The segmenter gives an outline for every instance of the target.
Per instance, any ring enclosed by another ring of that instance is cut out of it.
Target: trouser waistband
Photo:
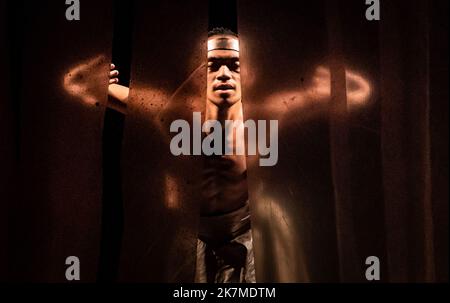
[[[249,230],[251,227],[250,214],[248,200],[247,203],[242,207],[232,212],[226,214],[215,216],[204,216],[200,217],[199,232],[199,239],[208,244],[214,246],[219,246],[233,239]]]

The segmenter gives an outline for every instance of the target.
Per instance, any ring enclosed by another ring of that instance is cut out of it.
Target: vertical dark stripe
[[[430,66],[430,113],[429,122],[430,130],[431,168],[432,190],[431,195],[433,211],[434,235],[434,248],[436,275],[437,282],[448,282],[449,261],[448,236],[449,228],[448,221],[449,217],[448,172],[449,165],[448,158],[449,152],[448,148],[449,138],[448,116],[449,112],[448,77],[448,10],[449,0],[430,0],[431,11],[429,17],[430,27],[430,56],[429,60]]]
[[[26,21],[23,17],[24,2],[21,0],[16,1],[12,0],[6,0],[6,7],[7,15],[6,19],[8,24],[7,30],[8,28],[7,36],[9,47],[8,51],[9,61],[15,63],[9,65],[8,70],[10,78],[10,87],[14,126],[14,145],[16,160],[18,160],[20,155],[19,151],[20,149],[20,119],[22,88],[23,84],[22,77],[23,38]]]
[[[121,246],[123,231],[123,203],[122,186],[121,157],[123,130],[125,119],[125,115],[107,107],[105,113],[102,139],[103,167],[102,223],[102,234],[101,238],[98,277],[98,282],[114,282],[117,278],[120,258]],[[119,77],[121,85],[128,86],[130,81],[131,54],[132,38],[133,16],[133,1],[115,0],[113,3],[114,25],[112,55],[112,61],[116,66],[120,73]]]
[[[21,118],[22,96],[23,79],[22,75],[23,67],[23,37],[27,22],[23,15],[24,2],[21,0],[16,1],[10,0],[6,0],[6,10],[5,12],[7,24],[7,45],[9,46],[7,56],[9,63],[8,68],[6,72],[9,77],[10,93],[9,98],[13,131],[13,136],[11,144],[13,151],[14,170],[9,184],[5,184],[9,187],[10,195],[10,199],[8,205],[8,260],[8,280],[13,281],[17,280],[20,274],[24,269],[24,262],[17,257],[21,253],[20,248],[23,241],[20,236],[19,230],[21,226],[17,222],[21,212],[21,203],[17,189],[18,183],[18,172],[20,156],[21,128]]]
[[[9,204],[12,204],[12,195],[11,186],[12,174],[14,170],[14,156],[13,152],[14,148],[13,123],[12,119],[13,115],[11,103],[10,80],[10,71],[9,67],[10,63],[10,45],[8,40],[8,36],[7,7],[6,0],[0,0],[0,68],[3,72],[0,76],[0,166],[2,169],[0,173],[0,265],[0,282],[7,281],[8,261],[8,212]]]
[[[331,85],[330,112],[330,140],[331,166],[334,189],[336,216],[336,227],[339,258],[340,280],[344,282],[356,281],[361,279],[358,275],[359,271],[357,262],[358,260],[355,242],[355,235],[352,216],[353,214],[352,207],[350,166],[349,155],[350,157],[349,138],[346,86],[346,81],[340,18],[337,1],[326,1],[330,59]]]
[[[238,34],[237,19],[237,5],[236,0],[208,0],[208,30],[212,30],[213,28],[220,27],[227,28]]]
[[[431,28],[429,19],[430,11],[429,1],[422,0],[420,3],[420,9],[418,9],[424,13],[420,16],[421,22],[420,26],[426,41],[424,47],[426,70],[425,80],[423,84],[425,87],[423,107],[419,109],[423,109],[422,113],[419,113],[423,120],[422,130],[423,146],[422,153],[423,161],[422,172],[424,181],[422,197],[423,201],[422,210],[423,208],[424,232],[424,248],[425,266],[424,281],[429,282],[434,282],[436,279],[434,251],[434,227],[433,218],[432,199],[431,195],[432,189],[431,162],[431,146],[430,123],[430,28]]]

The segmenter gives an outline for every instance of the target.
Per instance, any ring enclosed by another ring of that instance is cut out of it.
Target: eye
[[[234,62],[229,66],[230,70],[234,71],[235,72],[240,72],[240,65],[239,61],[235,61],[237,62]]]
[[[208,62],[208,70],[211,71],[215,71],[219,70],[220,66],[221,65],[215,62]]]

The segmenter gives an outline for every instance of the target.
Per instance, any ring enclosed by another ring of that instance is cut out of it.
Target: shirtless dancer
[[[201,212],[197,251],[197,264],[195,282],[255,282],[255,273],[249,215],[245,156],[211,156],[205,157],[203,173]],[[216,29],[209,33],[208,49],[207,94],[205,120],[216,120],[222,122],[226,120],[242,120],[242,111],[239,54],[239,46],[237,36],[231,31],[224,29]],[[312,77],[310,85],[294,88],[269,95],[263,100],[264,106],[252,106],[254,116],[260,116],[269,113],[271,119],[277,119],[281,123],[290,123],[286,115],[294,110],[301,112],[303,118],[318,115],[327,115],[329,111],[330,87],[330,70],[324,66],[318,66]],[[96,57],[73,67],[64,76],[63,85],[67,92],[80,98],[80,101],[93,106],[100,97],[95,95],[96,89],[102,83],[104,77],[99,71],[104,58]],[[346,70],[347,94],[348,111],[352,111],[365,106],[371,93],[371,87],[365,78],[354,71]],[[129,88],[118,84],[118,71],[111,64],[108,106],[126,115]],[[234,138],[225,138],[224,146],[235,142]],[[158,125],[167,134],[166,125]],[[197,103],[194,107],[200,111],[201,106]],[[176,111],[176,106],[170,108]],[[255,110],[261,113],[255,114]]]
[[[197,251],[197,262],[195,278],[196,282],[222,283],[227,282],[255,282],[255,275],[248,195],[245,156],[217,156],[204,156],[204,162],[202,187],[202,200],[200,206],[200,220]],[[216,28],[208,34],[207,94],[205,120],[215,120],[220,122],[225,130],[225,120],[243,121],[241,94],[239,51],[239,43],[237,35],[228,29]],[[128,97],[128,88],[117,84],[118,71],[112,70],[110,74],[110,83],[109,90],[110,96],[120,103],[126,104]],[[223,146],[236,143],[236,137],[224,138]]]

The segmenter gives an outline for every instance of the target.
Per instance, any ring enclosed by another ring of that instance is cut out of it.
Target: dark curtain
[[[367,7],[363,1],[317,1],[313,3],[281,4],[274,0],[256,4],[244,0],[238,3],[239,29],[244,46],[241,58],[247,78],[243,81],[245,117],[255,119],[278,119],[280,124],[279,164],[272,168],[263,168],[251,164],[249,169],[250,193],[253,213],[257,271],[259,281],[319,282],[317,281],[365,282],[366,258],[374,255],[380,259],[381,281],[400,282],[448,281],[448,187],[444,186],[448,180],[448,87],[447,31],[446,1],[417,1],[381,1],[381,21],[367,21],[364,14]]]
[[[448,110],[448,86],[441,81],[448,78],[448,65],[447,56],[442,52],[447,48],[446,39],[442,39],[442,33],[449,28],[445,24],[447,17],[441,13],[448,5],[446,1],[416,1],[414,6],[404,1],[387,4],[382,12],[388,21],[380,26],[381,99],[381,130],[383,169],[384,177],[383,181],[389,275],[390,281],[444,281],[448,279],[448,217],[443,218],[443,213],[448,214],[448,191],[442,187],[443,179],[448,178],[448,155],[442,152],[448,152],[444,137],[447,126],[438,110]]]
[[[180,119],[188,121],[192,128],[192,111],[204,111],[206,89],[206,67],[207,1],[202,0],[194,2],[160,1],[154,2],[136,1],[134,5],[134,27],[131,72],[130,95],[125,123],[122,154],[124,221],[124,230],[118,280],[125,282],[192,282],[194,279],[200,192],[200,172],[201,164],[198,157],[181,156],[176,157],[171,154],[169,146],[171,137],[170,126],[173,121]]]
[[[279,121],[279,141],[278,164],[273,167],[261,167],[253,155],[247,159],[257,278],[258,282],[364,282],[368,256],[379,257],[382,282],[443,282],[448,280],[448,0],[381,1],[381,21],[367,21],[365,17],[367,6],[363,0],[327,0],[287,2],[238,0],[237,4],[238,26],[241,44],[244,114],[246,119],[275,119]],[[77,256],[81,263],[81,281],[86,282],[104,280],[151,282],[192,282],[194,273],[198,209],[199,164],[192,158],[174,157],[168,153],[169,124],[176,119],[192,120],[191,111],[203,111],[206,85],[204,64],[206,58],[207,2],[159,1],[155,4],[137,0],[133,8],[134,38],[132,42],[131,93],[123,134],[124,140],[107,137],[122,133],[122,124],[103,133],[113,29],[112,1],[81,1],[81,21],[66,21],[64,1],[0,1],[0,277],[1,281],[65,282],[66,256]],[[221,25],[222,15],[209,24]],[[104,195],[105,186],[123,187],[109,190]],[[113,167],[108,165],[122,158],[122,162]],[[87,78],[89,87],[79,85]]]
[[[8,77],[1,83],[2,99],[1,105],[2,141],[1,220],[2,224],[1,243],[2,264],[7,260],[7,281],[30,282],[66,282],[66,257],[78,256],[82,281],[96,281],[100,238],[102,182],[101,149],[103,116],[106,103],[112,32],[111,0],[81,3],[81,21],[67,21],[65,15],[68,6],[64,2],[42,1],[37,2],[19,1],[2,1],[0,10],[2,26],[0,30],[2,50],[1,61],[2,74]],[[3,238],[4,230],[8,231],[7,238]],[[9,257],[3,259],[5,250]]]

